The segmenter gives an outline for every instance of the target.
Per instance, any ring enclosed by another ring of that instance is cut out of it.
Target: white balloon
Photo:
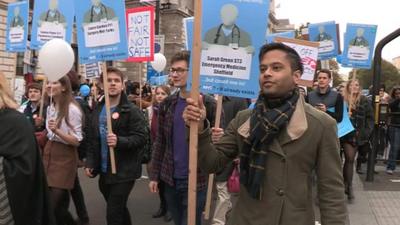
[[[43,45],[39,53],[39,57],[38,58],[40,66],[44,73],[47,77],[49,81],[57,81],[68,73],[71,69],[73,65],[75,58],[74,53],[72,49],[70,44],[61,39],[52,39]]]
[[[151,67],[152,65],[153,69],[160,73],[161,72],[165,69],[167,62],[166,57],[161,53],[156,53],[154,56],[154,61],[151,62]]]

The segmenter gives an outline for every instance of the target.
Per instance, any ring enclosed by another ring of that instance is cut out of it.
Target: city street
[[[400,173],[396,172],[393,176],[388,175],[384,172],[385,166],[381,163],[376,167],[379,174],[375,175],[374,183],[365,182],[365,175],[354,175],[354,189],[356,198],[354,202],[348,205],[349,214],[348,219],[348,225],[389,225],[400,224]],[[158,195],[150,193],[148,189],[148,179],[145,176],[137,181],[129,199],[128,205],[131,215],[133,224],[142,225],[172,225],[172,222],[167,223],[162,219],[154,219],[150,216],[158,209],[159,204]],[[97,187],[97,178],[93,179],[89,179],[80,171],[80,179],[91,221],[90,225],[105,225],[105,203]],[[74,212],[73,204],[71,204],[71,212]],[[316,210],[316,218],[319,216],[318,210]],[[207,220],[204,224],[208,225]]]
[[[133,190],[128,201],[128,206],[131,216],[133,224],[138,225],[169,225],[174,223],[165,223],[162,218],[160,219],[153,219],[152,214],[158,209],[159,205],[158,194],[150,194],[148,187],[148,179],[141,179],[136,182]],[[105,225],[105,214],[106,210],[105,206],[105,202],[98,188],[98,178],[91,179],[85,176],[81,169],[79,173],[81,185],[84,192],[85,199],[90,219],[90,225]],[[71,212],[75,213],[73,203],[70,207]]]

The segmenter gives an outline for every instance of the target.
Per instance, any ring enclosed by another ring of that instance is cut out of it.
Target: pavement
[[[348,204],[348,220],[346,225],[400,225],[400,171],[396,171],[392,176],[385,173],[385,165],[381,163],[375,167],[379,174],[374,175],[374,182],[365,182],[365,175],[354,174],[353,188],[356,200]],[[173,225],[173,222],[167,223],[162,219],[154,219],[150,217],[158,208],[159,204],[158,195],[150,193],[148,189],[148,179],[145,176],[137,181],[128,201],[128,207],[130,211],[132,220],[132,224],[143,225]],[[82,186],[89,214],[91,220],[90,225],[105,225],[105,214],[106,210],[105,203],[98,189],[97,183],[97,179],[90,179],[83,175],[82,170],[80,174]],[[318,209],[316,207],[316,225],[320,224]],[[74,213],[73,203],[69,210]],[[203,225],[209,225],[209,221],[204,221]]]
[[[400,225],[400,172],[396,171],[392,176],[385,173],[385,165],[380,162],[375,168],[378,173],[374,175],[374,182],[365,182],[366,175],[354,175],[353,186],[355,197],[353,204],[348,204],[349,220],[349,224],[354,225]]]

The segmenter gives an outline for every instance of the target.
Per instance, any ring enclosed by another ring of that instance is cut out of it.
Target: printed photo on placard
[[[6,51],[11,52],[25,52],[27,45],[28,26],[29,6],[29,1],[20,1],[22,2],[10,3],[8,6],[6,37]]]
[[[39,49],[48,41],[54,39],[62,39],[68,42],[71,42],[72,36],[72,31],[74,20],[74,3],[70,0],[43,0],[39,1],[35,1],[33,18],[32,27],[32,38],[31,49]]]
[[[335,22],[333,21],[329,21],[331,22],[318,23],[309,25],[309,40],[315,42],[319,42],[319,48],[318,59],[323,60],[327,60],[336,57],[338,53],[338,48],[339,50],[338,44],[337,27]]]

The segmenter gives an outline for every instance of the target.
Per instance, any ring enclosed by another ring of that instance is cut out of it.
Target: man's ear
[[[301,78],[302,73],[301,72],[300,70],[296,70],[293,74],[293,79],[296,84],[299,84],[299,82]]]

